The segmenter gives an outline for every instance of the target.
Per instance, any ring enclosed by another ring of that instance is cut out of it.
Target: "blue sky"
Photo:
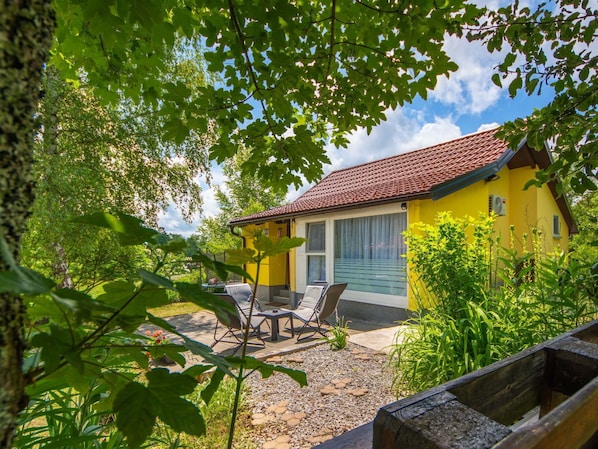
[[[332,163],[323,167],[324,173],[416,149],[449,140],[528,115],[536,108],[546,105],[551,98],[547,88],[542,96],[527,97],[523,92],[515,99],[510,99],[506,87],[501,89],[494,85],[491,80],[493,69],[501,60],[500,55],[490,53],[478,43],[469,43],[465,39],[449,38],[445,44],[445,50],[459,66],[459,70],[452,74],[450,78],[440,78],[435,90],[430,92],[427,100],[418,99],[412,104],[396,110],[387,112],[387,121],[374,128],[369,136],[364,130],[358,130],[350,136],[350,145],[345,149],[337,149],[331,146],[326,149]],[[195,217],[193,223],[185,223],[179,213],[172,207],[161,216],[160,224],[166,232],[187,236],[195,232],[202,218],[218,214],[218,207],[213,190],[198,180],[204,188],[204,204],[203,213]],[[214,185],[222,184],[225,180],[219,167],[215,166],[212,172]],[[305,184],[300,190],[290,189],[287,198],[291,202],[310,186]]]

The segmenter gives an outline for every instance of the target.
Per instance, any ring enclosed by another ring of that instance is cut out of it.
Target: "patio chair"
[[[251,286],[247,283],[238,283],[236,284],[227,284],[225,287],[226,293],[232,297],[233,297],[239,308],[244,312],[245,316],[249,316],[249,309],[251,306],[251,301],[253,294],[253,290]],[[254,308],[253,313],[261,312],[263,310],[259,301],[256,297],[254,303]]]
[[[252,287],[247,283],[239,283],[235,284],[226,284],[225,287],[226,293],[233,297],[238,303],[249,302],[253,294]]]
[[[306,307],[303,300],[299,303],[299,307],[293,311],[293,317],[298,319],[304,323],[298,333],[297,341],[300,341],[311,337],[316,334],[326,335],[327,330],[322,327],[323,324],[331,325],[327,320],[335,311],[338,305],[342,292],[346,289],[347,283],[329,284],[325,289],[320,286],[308,286],[306,289],[306,296],[310,287],[321,288],[324,290],[315,305],[311,307],[313,303],[311,299],[308,300],[308,307]],[[313,330],[310,335],[302,336],[307,330]]]
[[[250,327],[250,336],[254,335],[258,338],[259,343],[248,342],[248,344],[265,346],[265,342],[261,336],[261,325],[266,321],[265,317],[252,315],[250,323],[248,319],[250,302],[246,301],[246,305],[237,301],[232,295],[226,294],[215,294],[228,303],[234,306],[236,313],[227,310],[224,315],[216,314],[217,322],[214,331],[214,341],[211,346],[212,348],[217,344],[221,342],[228,343],[235,343],[238,345],[233,352],[233,354],[242,346],[245,329],[248,323]],[[225,333],[219,337],[217,337],[219,323],[226,327]],[[233,339],[225,339],[230,336]]]

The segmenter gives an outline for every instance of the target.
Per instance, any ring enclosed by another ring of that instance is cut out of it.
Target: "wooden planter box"
[[[373,423],[373,449],[476,449],[480,448],[511,449],[549,448],[560,449],[588,448],[598,447],[598,320],[482,369],[439,386],[381,408]]]

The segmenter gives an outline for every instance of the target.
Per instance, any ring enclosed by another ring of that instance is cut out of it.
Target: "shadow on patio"
[[[249,345],[247,349],[248,355],[261,359],[287,354],[306,349],[313,346],[325,343],[319,334],[298,342],[296,333],[292,338],[290,331],[286,329],[287,319],[280,319],[280,331],[277,341],[272,341],[268,326],[264,326],[262,336],[265,342],[265,347]],[[359,321],[349,321],[349,341],[382,352],[386,352],[388,346],[392,343],[398,328],[397,324],[383,323],[374,323]],[[213,313],[208,311],[201,311],[196,313],[176,316],[166,319],[169,323],[175,326],[179,332],[194,340],[210,346],[214,341],[214,331],[217,321]],[[215,352],[224,355],[231,355],[236,345],[231,343],[220,342],[213,347]],[[201,363],[200,357],[187,353],[188,366],[192,364]],[[219,324],[217,336],[221,335],[226,331],[223,326]],[[179,371],[181,367],[175,366],[172,370]],[[171,337],[173,342],[177,342],[177,337]],[[256,341],[256,337],[252,337],[250,341]],[[298,328],[297,323],[294,328]]]

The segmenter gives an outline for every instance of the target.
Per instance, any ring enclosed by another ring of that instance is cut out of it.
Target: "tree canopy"
[[[138,101],[160,102],[166,129],[177,139],[183,139],[191,130],[206,131],[210,123],[215,123],[219,134],[217,142],[211,147],[210,156],[219,163],[233,155],[242,143],[253,150],[243,165],[243,172],[280,186],[299,185],[319,179],[326,159],[324,144],[346,145],[348,133],[362,127],[370,129],[385,119],[385,110],[403,105],[419,95],[425,98],[429,89],[434,89],[439,76],[446,76],[457,68],[442,49],[446,33],[460,35],[465,24],[473,25],[480,10],[462,1],[445,2],[440,8],[434,0],[397,3],[389,1],[329,2],[318,1],[265,3],[255,0],[241,3],[210,0],[197,6],[195,2],[150,0],[138,9],[135,2],[88,1],[76,3],[57,0],[57,44],[51,61],[71,79],[78,79],[82,71],[107,101],[121,92]],[[163,66],[164,48],[172,45],[177,33],[203,44],[208,71],[219,75],[219,81],[201,89],[201,95],[193,98],[180,83],[163,83],[155,81]]]
[[[253,176],[247,176],[242,173],[242,166],[245,160],[250,157],[251,151],[246,148],[241,148],[237,154],[225,162],[223,166],[223,173],[227,179],[223,185],[215,185],[216,195],[220,211],[216,216],[205,218],[198,228],[198,236],[201,248],[208,252],[216,254],[234,248],[241,248],[241,239],[232,235],[228,224],[233,218],[263,211],[281,205],[284,201],[285,195],[277,190],[263,183],[260,179]]]
[[[598,52],[595,44],[598,31],[598,8],[595,2],[584,0],[553,0],[529,6],[516,1],[498,10],[485,10],[477,26],[468,34],[469,39],[482,39],[490,52],[502,51],[505,56],[492,79],[499,87],[506,83],[512,98],[522,90],[528,95],[540,94],[543,89],[553,89],[554,97],[551,102],[528,117],[523,117],[504,125],[501,135],[507,137],[514,147],[526,137],[533,148],[539,148],[548,141],[556,158],[552,166],[536,175],[538,183],[542,183],[556,176],[562,180],[567,179],[573,192],[580,193],[597,188],[598,144],[598,118],[596,111],[598,96]]]
[[[162,121],[154,116],[155,108],[148,104],[135,104],[124,100],[116,105],[102,105],[95,99],[93,88],[81,81],[77,87],[65,83],[53,67],[47,67],[43,84],[44,95],[38,109],[38,119],[44,124],[34,143],[36,197],[23,244],[23,257],[25,265],[64,279],[64,286],[92,284],[130,270],[132,254],[119,248],[109,234],[100,229],[86,228],[72,221],[77,216],[106,210],[119,211],[141,217],[148,223],[156,226],[158,211],[174,202],[187,218],[200,209],[202,204],[201,188],[196,181],[197,177],[209,178],[208,149],[213,133],[203,135],[193,132],[179,144],[163,138]],[[193,90],[205,83],[202,69],[189,64],[189,60],[180,55],[168,64],[168,77],[177,79]]]

